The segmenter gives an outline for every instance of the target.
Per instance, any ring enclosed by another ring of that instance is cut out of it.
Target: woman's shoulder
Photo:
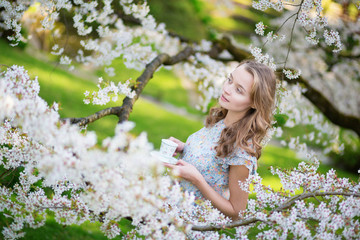
[[[190,135],[189,136],[187,140],[187,141],[198,138],[204,135],[206,131],[206,127],[202,127],[202,128],[195,132]]]
[[[251,155],[246,151],[240,147],[237,147],[234,151],[233,153],[228,156],[222,158],[216,157],[216,161],[220,164],[225,168],[227,168],[232,165],[244,165],[249,168],[249,169],[252,173],[256,168],[257,164],[257,159],[256,157]]]
[[[254,156],[250,154],[245,150],[241,147],[236,147],[233,154],[231,154],[235,157],[242,158],[254,161],[257,161],[257,158]]]
[[[220,120],[214,124],[212,125],[207,126],[203,127],[210,131],[213,132],[217,132],[221,131],[220,132],[226,127],[224,123],[224,122],[223,118],[222,120]]]

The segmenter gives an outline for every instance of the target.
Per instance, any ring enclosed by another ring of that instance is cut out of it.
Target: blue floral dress
[[[236,149],[235,153],[225,158],[216,157],[216,152],[215,147],[220,137],[222,131],[225,127],[224,121],[222,119],[213,126],[209,128],[204,127],[197,132],[189,136],[186,142],[181,158],[185,161],[195,166],[197,169],[203,176],[209,185],[217,192],[227,199],[229,198],[228,184],[229,168],[230,165],[245,165],[249,170],[249,174],[255,174],[257,167],[257,161],[256,157],[250,155],[245,151],[240,148]],[[197,199],[204,199],[200,191],[191,183],[183,179],[180,183],[184,191],[193,192]]]

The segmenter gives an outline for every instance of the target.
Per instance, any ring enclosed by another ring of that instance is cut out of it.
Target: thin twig
[[[289,20],[294,16],[298,14],[296,13],[294,13],[294,14],[287,18],[280,26],[280,27],[275,30],[274,34],[275,34],[279,31],[280,31],[281,28],[285,25],[288,20]],[[264,47],[268,42],[268,38],[262,46],[263,49]]]
[[[8,68],[13,69],[11,67],[5,64],[0,64],[0,66],[4,66]]]
[[[62,206],[63,207],[59,206],[48,206],[44,207],[42,206],[37,208],[42,210],[45,209],[72,209],[70,207]]]
[[[329,196],[334,195],[349,196],[353,196],[360,197],[360,193],[356,193],[340,192],[308,192],[310,193],[305,193],[297,195],[291,198],[287,201],[281,206],[275,209],[274,211],[280,211],[288,208],[294,203],[299,200],[301,200],[312,197],[317,196]]]
[[[3,175],[9,172],[10,170],[8,168],[7,170],[3,172],[0,176],[0,179],[2,179]],[[5,178],[7,176],[6,174]]]
[[[283,5],[296,6],[300,6],[300,4],[295,4],[287,3],[283,3]]]
[[[0,177],[0,179],[4,178],[8,176],[16,170],[16,168],[12,169],[11,171],[9,170],[5,171]],[[5,174],[7,175],[5,175],[4,177],[4,173]],[[7,174],[6,173],[9,173]]]

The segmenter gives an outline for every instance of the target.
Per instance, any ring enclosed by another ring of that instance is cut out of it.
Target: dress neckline
[[[216,124],[216,125],[223,127],[224,129],[226,126],[224,122],[224,119],[219,120]]]

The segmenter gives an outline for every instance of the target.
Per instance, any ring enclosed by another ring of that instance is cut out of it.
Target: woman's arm
[[[242,165],[231,165],[229,172],[229,184],[230,196],[229,200],[223,197],[218,193],[208,184],[204,178],[196,168],[192,165],[184,161],[179,160],[177,165],[166,164],[167,167],[174,169],[175,173],[180,177],[184,178],[192,183],[200,190],[204,197],[212,202],[213,206],[220,210],[221,212],[235,220],[239,218],[239,212],[246,209],[247,202],[248,198],[248,193],[242,190],[239,186],[239,181],[245,181],[249,175],[249,171],[247,167]]]
[[[239,181],[244,182],[247,178],[249,174],[249,171],[247,167],[243,165],[231,165],[229,172],[229,186],[230,196],[229,200],[223,197],[218,193],[207,183],[203,177],[198,180],[193,184],[200,190],[204,197],[212,202],[213,206],[220,210],[221,212],[235,220],[239,218],[239,212],[246,209],[248,198],[248,193],[242,190],[239,185]]]

